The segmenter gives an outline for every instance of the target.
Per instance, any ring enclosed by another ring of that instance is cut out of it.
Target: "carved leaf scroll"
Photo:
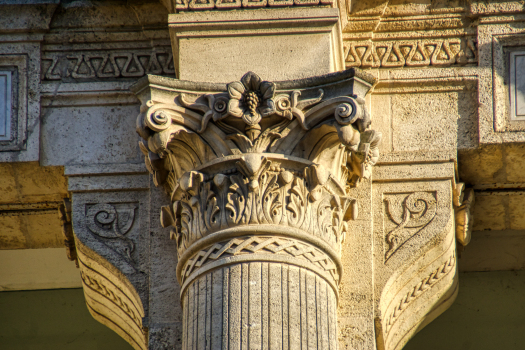
[[[408,195],[393,195],[385,197],[387,215],[397,226],[386,235],[386,242],[388,245],[385,255],[385,260],[387,260],[408,240],[419,232],[424,227],[433,220],[436,214],[437,207],[436,194],[428,192],[415,192]]]
[[[86,217],[86,224],[89,230],[109,247],[134,265],[132,254],[135,248],[134,242],[125,235],[130,231],[135,219],[135,205],[125,206],[120,205],[117,209],[114,205],[103,203],[90,206],[87,208]]]

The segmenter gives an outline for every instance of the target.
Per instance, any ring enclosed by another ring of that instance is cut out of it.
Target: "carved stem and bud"
[[[264,349],[281,347],[282,342],[318,349],[337,349],[337,326],[336,313],[339,283],[342,273],[341,248],[348,226],[347,222],[357,216],[357,202],[348,193],[363,178],[370,176],[371,167],[378,161],[381,134],[369,129],[370,119],[364,107],[363,95],[370,87],[374,79],[356,76],[352,70],[326,76],[298,81],[273,83],[264,81],[250,71],[238,82],[205,86],[150,76],[134,87],[143,104],[136,127],[143,140],[139,143],[156,184],[165,187],[173,204],[162,208],[161,219],[163,227],[171,227],[171,237],[176,240],[178,251],[177,277],[180,284],[183,307],[183,350],[206,345],[216,349],[233,349],[242,344],[250,348]]]

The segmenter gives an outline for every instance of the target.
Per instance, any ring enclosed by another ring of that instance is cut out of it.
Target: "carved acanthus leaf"
[[[160,185],[168,181],[167,191],[173,191],[179,178],[184,173],[215,159],[234,154],[270,152],[305,157],[313,162],[325,165],[338,180],[355,186],[359,179],[369,177],[371,167],[378,161],[378,146],[381,134],[369,129],[370,119],[364,108],[364,99],[353,96],[343,96],[324,99],[326,94],[323,89],[278,91],[278,85],[265,81],[249,71],[241,80],[227,85],[227,91],[214,93],[180,92],[172,103],[159,103],[148,101],[137,122],[137,130],[144,139],[140,146],[145,155],[148,169],[155,174],[155,184]],[[312,150],[306,156],[303,150],[313,146]]]

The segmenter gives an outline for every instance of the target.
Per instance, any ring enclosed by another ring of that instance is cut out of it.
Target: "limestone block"
[[[380,130],[384,136],[382,147],[382,162],[398,162],[402,161],[417,162],[425,160],[444,161],[457,158],[457,149],[475,149],[478,144],[476,79],[472,76],[473,72],[467,69],[460,69],[461,79],[445,69],[436,69],[432,70],[394,70],[377,72],[379,80],[371,94],[370,107],[374,117],[374,128]]]
[[[484,183],[488,184],[493,183],[501,183],[505,182],[507,178],[506,173],[506,167],[510,165],[511,166],[509,162],[505,162],[505,155],[504,147],[497,145],[488,145],[471,150],[463,150],[458,152],[458,168],[460,179],[465,182],[471,184],[479,184]],[[515,173],[514,172],[515,176],[520,176]]]
[[[0,3],[0,27],[3,28],[3,32],[13,33],[20,32],[40,32],[44,30],[48,30],[54,12],[58,5],[59,1],[53,0],[34,1],[32,0],[23,0],[14,2],[12,1],[7,1]]]
[[[0,249],[28,249],[51,248],[63,247],[63,238],[58,213],[57,204],[53,203],[46,208],[36,207],[31,208],[28,206],[17,209],[12,207],[8,208],[0,205],[0,208],[3,212],[0,218]],[[11,211],[5,209],[15,209]]]
[[[47,202],[60,202],[63,198],[67,196],[67,181],[63,175],[64,167],[42,167],[36,162],[23,162],[19,163],[0,163],[0,187],[3,191],[0,203],[5,204],[24,204]]]
[[[95,30],[106,27],[107,28],[127,28],[138,25],[143,26],[146,31],[155,26],[162,25],[166,25],[167,17],[168,13],[161,3],[156,1],[134,1],[124,5],[116,1],[107,1],[87,2],[82,1],[78,2],[61,2],[54,15],[52,24],[53,28],[58,28],[62,29],[71,28],[90,28]]]
[[[505,159],[506,181],[510,183],[525,183],[525,144],[508,144],[503,146],[505,154]]]
[[[108,163],[136,163],[140,161],[136,144],[137,138],[133,136],[134,126],[132,122],[127,122],[126,119],[137,111],[136,105],[113,106],[109,108],[105,106],[93,106],[75,107],[57,107],[44,110],[42,121],[42,165],[62,165]],[[63,152],[66,148],[69,152]]]
[[[341,39],[339,29],[339,10],[330,8],[288,8],[284,9],[209,12],[190,12],[170,15],[169,22],[176,73],[179,79],[203,82],[217,82],[226,83],[236,79],[247,71],[253,71],[269,80],[282,80],[297,79],[339,71],[344,68]]]
[[[67,187],[66,180],[63,176],[63,167],[40,167],[37,162],[18,162],[14,163],[0,163],[0,187],[3,192],[0,201],[0,249],[30,249],[63,247],[63,240],[58,213],[58,207],[67,194]]]
[[[510,223],[508,228],[514,230],[525,230],[525,197],[524,193],[516,192],[508,195],[508,212]]]
[[[374,308],[376,316],[375,333],[378,346],[387,349],[401,349],[404,345],[415,333],[444,311],[454,300],[457,293],[457,275],[455,233],[452,199],[454,180],[454,171],[451,163],[443,169],[444,175],[448,171],[448,181],[445,177],[431,181],[416,181],[426,178],[426,173],[432,173],[432,169],[425,169],[430,165],[420,165],[418,169],[402,177],[398,171],[387,171],[378,174],[373,183],[374,247]]]
[[[499,0],[483,1],[476,0],[469,3],[469,9],[472,14],[477,16],[482,15],[497,14],[512,13],[518,13],[523,11],[523,3],[516,1],[503,1]]]

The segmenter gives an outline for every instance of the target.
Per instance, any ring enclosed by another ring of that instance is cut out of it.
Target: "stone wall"
[[[364,135],[363,122],[344,122],[335,128],[350,160],[343,166],[353,174],[348,182],[336,163],[320,156],[308,162],[327,163],[353,204],[344,221],[345,242],[340,244],[343,270],[338,286],[339,347],[351,349],[400,349],[406,341],[451,304],[457,292],[457,271],[521,270],[525,267],[524,177],[524,120],[520,113],[520,66],[512,66],[525,48],[525,11],[522,3],[510,1],[375,1],[235,1],[47,1],[0,2],[0,24],[0,91],[7,91],[1,111],[0,148],[0,250],[60,248],[66,240],[67,256],[81,267],[88,303],[94,316],[139,348],[181,347],[185,324],[175,271],[181,251],[176,227],[181,214],[162,208],[191,195],[191,186],[175,194],[176,183],[197,164],[182,160],[180,168],[164,160],[166,150],[148,139],[163,130],[150,123],[146,112],[158,103],[177,105],[170,116],[176,125],[184,113],[198,119],[214,108],[204,95],[225,98],[228,84],[252,69],[264,80],[275,81],[281,92],[289,95],[283,101],[291,104],[278,113],[308,128],[301,116],[308,112],[302,99],[342,98],[355,99],[354,106],[371,116],[371,128],[382,134],[382,143],[346,139],[341,125],[350,125]],[[356,79],[371,86],[349,90],[308,91],[313,85],[309,77],[346,69],[357,68]],[[267,171],[288,192],[287,171],[298,181],[309,178],[299,165],[272,158],[274,168]],[[229,179],[236,170],[254,182],[256,175],[230,164],[232,169],[205,168],[202,182],[218,188],[222,180],[210,172],[218,171]],[[223,138],[232,158],[246,152],[221,129],[213,141]],[[373,143],[380,155],[371,152],[375,169],[361,168],[366,162],[358,157]],[[111,219],[98,228],[88,222],[102,211]],[[207,126],[203,122],[198,130],[188,121],[191,145]],[[206,121],[213,129],[226,116],[216,111]],[[201,85],[173,80],[178,78],[200,81]],[[120,321],[109,320],[107,310],[117,314]],[[308,77],[302,83],[283,81]],[[301,99],[291,91],[303,89]],[[205,275],[192,288],[202,285]],[[469,209],[475,219],[469,224]],[[126,297],[126,302],[108,303]],[[148,98],[147,89],[156,90]]]

